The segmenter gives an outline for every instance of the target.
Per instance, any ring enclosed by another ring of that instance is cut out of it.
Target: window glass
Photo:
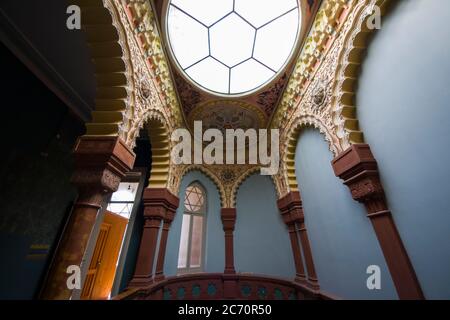
[[[203,259],[205,219],[206,207],[206,196],[203,188],[198,183],[194,183],[186,188],[184,203],[184,207],[185,211],[183,217],[180,240],[178,262],[178,268],[180,272],[187,272],[200,271],[202,268]]]
[[[129,219],[131,215],[139,184],[140,183],[125,182],[120,183],[117,191],[113,193],[110,201],[107,207],[108,211],[118,214],[128,219]]]
[[[275,78],[283,69],[291,57],[297,43],[301,22],[301,12],[297,0],[170,0],[167,14],[167,30],[169,45],[172,54],[178,66],[187,78],[200,87],[209,92],[225,95],[241,95],[258,89]]]

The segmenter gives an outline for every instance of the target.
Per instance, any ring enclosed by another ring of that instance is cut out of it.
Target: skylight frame
[[[224,98],[246,97],[262,91],[275,82],[282,76],[287,66],[291,63],[294,56],[298,53],[301,43],[300,38],[304,28],[303,13],[303,8],[300,0],[296,0],[296,6],[281,14],[258,27],[255,26],[235,11],[235,6],[236,0],[233,0],[233,10],[225,14],[219,19],[208,26],[178,6],[173,4],[171,0],[166,0],[163,9],[164,14],[162,19],[163,27],[163,31],[166,41],[168,52],[171,59],[177,67],[179,73],[183,78],[196,87],[201,90],[212,95]],[[211,28],[228,17],[233,14],[235,14],[255,29],[252,52],[252,56],[236,64],[229,66],[216,58],[211,53]],[[169,9],[173,7],[188,16],[208,30],[208,55],[204,57],[184,68],[180,64],[174,51],[171,42],[168,23],[169,21]],[[263,28],[295,11],[297,12],[297,29],[295,33],[295,39],[292,44],[291,49],[287,57],[278,71],[274,69],[255,58],[255,52],[256,40],[258,36],[258,30]],[[186,70],[209,58],[215,60],[221,65],[228,69],[228,92],[217,91],[209,88],[192,78]],[[232,69],[241,65],[249,61],[253,60],[274,74],[261,84],[252,89],[236,93],[231,93],[231,85]]]

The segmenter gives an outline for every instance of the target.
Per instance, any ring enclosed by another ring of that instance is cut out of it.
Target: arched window
[[[181,273],[202,271],[203,267],[204,236],[206,207],[206,195],[202,186],[198,183],[195,182],[187,187],[184,202],[184,210],[181,233],[178,262],[178,271]]]

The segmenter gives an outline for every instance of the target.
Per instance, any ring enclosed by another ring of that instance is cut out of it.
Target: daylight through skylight
[[[177,64],[187,77],[205,90],[215,93],[229,95],[239,95],[254,91],[273,79],[281,71],[288,61],[295,47],[300,25],[300,12],[297,0],[181,0],[171,0],[169,4],[167,22],[168,37],[171,49]]]

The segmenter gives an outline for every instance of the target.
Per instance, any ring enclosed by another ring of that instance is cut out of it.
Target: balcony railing
[[[314,291],[305,284],[282,279],[256,275],[240,274],[221,274],[199,273],[170,277],[143,288],[135,288],[127,290],[115,298],[117,300],[214,300],[229,299],[252,300],[316,300],[329,299],[318,291]]]

